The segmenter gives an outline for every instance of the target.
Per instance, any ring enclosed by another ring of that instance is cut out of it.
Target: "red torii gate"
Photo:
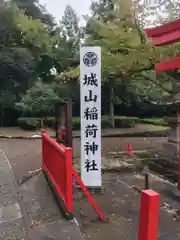
[[[179,19],[172,22],[159,26],[147,29],[144,30],[148,37],[152,39],[152,42],[154,46],[160,46],[172,44],[180,41],[180,19]],[[180,68],[180,56],[178,56],[166,61],[155,64],[155,71],[158,72],[173,70],[178,69]],[[180,152],[179,145],[180,144],[179,137],[179,120],[177,116],[176,118],[176,122],[172,121],[173,120],[169,121],[170,124],[172,122],[172,127],[175,123],[176,125],[176,131],[173,131],[173,127],[171,130],[172,134],[169,135],[176,136],[175,138],[173,137],[175,140],[178,159],[178,187],[180,190],[180,155],[179,150]],[[177,113],[179,117],[179,109]],[[169,138],[169,142],[174,142],[170,140]]]
[[[145,29],[145,32],[150,39],[151,37],[153,45],[158,46],[168,45],[180,41],[180,19],[177,20],[160,26],[159,26],[147,29]],[[156,64],[155,67],[156,72],[159,72],[171,70],[175,69],[180,68],[180,57],[175,57],[175,58],[168,61],[163,62],[159,63]]]

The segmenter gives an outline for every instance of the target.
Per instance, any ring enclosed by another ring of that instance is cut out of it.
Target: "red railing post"
[[[160,199],[160,195],[157,193],[151,190],[144,190],[146,191],[142,191],[141,202],[140,213],[139,232],[138,236],[138,240],[155,240],[157,239],[158,225],[159,205]]]
[[[72,168],[72,148],[66,148],[65,151],[66,159],[65,157],[66,164],[65,162],[66,166],[66,197],[67,209],[69,213],[72,213],[73,205],[73,185]]]
[[[65,211],[71,215],[73,210],[73,176],[74,176],[90,202],[94,208],[98,215],[101,220],[105,220],[103,212],[99,208],[97,204],[83,183],[81,179],[75,170],[72,165],[72,148],[68,147],[58,143],[53,139],[43,130],[41,133],[42,135],[42,158],[43,164],[42,169],[43,167],[44,172],[51,184],[53,190],[56,194],[63,202],[63,207],[65,207]]]
[[[72,173],[76,180],[79,185],[83,191],[86,196],[88,200],[91,204],[93,208],[94,208],[100,219],[100,220],[104,221],[105,219],[103,212],[101,211],[97,204],[88,190],[85,186],[78,174],[74,168],[72,166]]]
[[[44,138],[44,134],[47,132],[44,130],[41,131],[42,143],[42,162],[44,166],[45,154],[45,147],[44,140],[45,142]]]

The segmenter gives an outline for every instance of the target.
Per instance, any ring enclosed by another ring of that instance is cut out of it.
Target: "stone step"
[[[165,159],[165,158],[160,160],[154,159],[154,160],[152,159],[149,163],[149,168],[150,170],[159,174],[171,181],[176,182],[177,182],[178,170],[177,162],[173,161],[168,160],[170,159]]]

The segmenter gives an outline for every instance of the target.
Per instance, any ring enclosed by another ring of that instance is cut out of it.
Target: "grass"
[[[168,126],[168,122],[166,121],[162,118],[143,118],[145,119],[140,119],[140,122],[142,123],[146,123],[162,126]]]
[[[164,118],[153,118],[155,117],[149,118],[141,118],[135,117],[119,116],[115,116],[116,121],[117,120],[120,119],[125,121],[126,119],[127,121],[130,120],[134,121],[137,125],[137,123],[150,124],[157,126],[167,127],[168,126],[168,122],[163,119]],[[80,117],[73,117],[73,121],[72,119],[73,124],[77,124],[80,123]],[[28,118],[24,117],[26,118],[21,118],[19,119],[27,120],[32,119],[30,120],[35,120],[39,121],[43,119],[44,118]],[[106,121],[110,120],[110,117],[106,115],[104,116],[102,116],[102,120],[108,120]],[[46,119],[54,121],[54,117],[49,117]],[[163,128],[162,129],[163,131]]]
[[[168,122],[166,121],[162,118],[141,118],[135,117],[119,116],[115,116],[115,119],[128,120],[132,120],[136,122],[137,123],[146,123],[155,125],[164,126],[168,126]],[[80,117],[73,117],[73,122],[78,122],[80,121]],[[102,120],[109,120],[110,118],[111,117],[104,115],[106,116],[102,116]]]
[[[170,127],[166,126],[156,125],[152,124],[151,129],[150,127],[151,131],[163,131],[168,129]],[[147,126],[144,126],[144,130],[147,130],[146,127]]]
[[[168,122],[166,121],[162,118],[141,118],[135,117],[119,116],[115,116],[115,119],[128,120],[132,120],[136,122],[137,123],[144,123],[156,125],[163,126],[168,126]],[[73,117],[73,121],[78,122],[80,121],[80,117]],[[111,118],[108,116],[102,116],[102,120],[108,120]]]

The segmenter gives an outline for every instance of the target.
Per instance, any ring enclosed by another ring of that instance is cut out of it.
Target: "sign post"
[[[81,107],[81,177],[83,181],[85,186],[90,187],[101,187],[102,182],[101,179],[101,47],[82,47],[80,50],[80,73]]]
[[[72,102],[63,102],[56,105],[56,139],[58,143],[62,143],[66,146],[68,147],[72,147]],[[62,133],[64,133],[64,136],[62,140],[62,137]]]

